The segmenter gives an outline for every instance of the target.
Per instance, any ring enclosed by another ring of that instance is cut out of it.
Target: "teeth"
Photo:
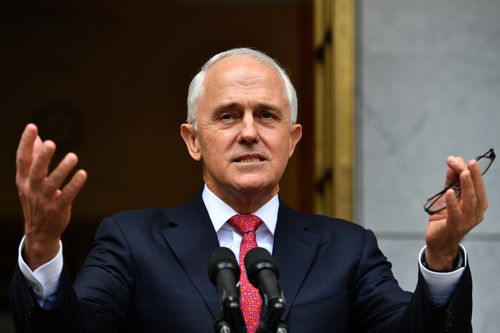
[[[260,160],[259,158],[253,157],[251,158],[245,158],[240,160],[240,162],[246,163],[259,162]]]

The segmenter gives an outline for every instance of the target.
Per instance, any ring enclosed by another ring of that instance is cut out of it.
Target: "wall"
[[[0,200],[3,204],[1,215],[17,216],[18,202],[14,185],[14,156],[18,138],[27,121],[36,120],[42,110],[64,109],[76,113],[77,125],[72,127],[72,120],[59,115],[51,116],[48,127],[57,127],[60,137],[78,134],[77,142],[71,146],[79,153],[81,164],[89,173],[89,181],[75,205],[75,216],[94,218],[126,209],[177,204],[192,196],[201,187],[200,166],[191,160],[179,135],[179,126],[185,119],[187,86],[199,67],[214,53],[231,47],[252,46],[264,50],[281,61],[289,69],[301,92],[299,60],[301,50],[299,6],[293,4],[223,5],[215,1],[206,5],[178,1],[166,2],[147,1],[140,4],[120,1],[86,3],[52,0],[45,4],[3,5],[1,36],[4,49],[2,53],[2,98],[0,102],[3,119],[0,134],[0,149],[5,156],[0,165]],[[283,194],[294,207],[298,205],[297,176],[291,175],[283,183]],[[290,170],[291,174],[298,172],[298,164],[293,160]],[[253,22],[257,16],[260,23]]]
[[[449,155],[462,155],[469,160],[493,147],[500,151],[500,23],[500,0],[419,0],[359,0],[358,5],[359,36],[358,41],[358,149],[357,220],[377,233],[382,249],[394,265],[394,270],[401,284],[411,291],[415,286],[417,274],[416,256],[422,246],[427,217],[422,207],[426,199],[439,190],[443,182],[446,169],[445,159]],[[497,332],[499,327],[500,285],[497,278],[500,273],[500,167],[497,161],[485,177],[490,203],[484,223],[477,227],[464,242],[470,257],[474,281],[474,331],[485,333]]]

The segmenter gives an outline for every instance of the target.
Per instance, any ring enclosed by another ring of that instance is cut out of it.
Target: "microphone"
[[[212,283],[216,286],[223,313],[215,323],[216,331],[224,332],[227,327],[226,317],[229,321],[230,325],[235,332],[242,333],[246,333],[246,329],[240,308],[238,290],[236,286],[240,276],[240,269],[234,254],[229,248],[223,247],[219,247],[210,255],[208,266],[208,274]]]
[[[260,323],[256,332],[264,332],[277,331],[276,325],[280,325],[280,318],[285,309],[285,300],[278,282],[279,275],[279,271],[276,263],[269,252],[263,248],[256,247],[250,250],[245,257],[245,266],[248,278],[251,284],[258,288],[264,300],[264,304],[268,307],[268,312],[266,316]]]
[[[251,284],[260,290],[264,297],[266,304],[273,301],[283,298],[281,290],[278,283],[279,271],[276,263],[269,252],[263,248],[257,247],[250,250],[245,257],[245,266],[248,278]]]
[[[240,270],[234,254],[229,248],[223,247],[218,247],[212,254],[209,259],[208,272],[211,282],[216,286],[221,303],[224,304],[229,301],[238,301],[238,293],[236,285],[240,275]]]

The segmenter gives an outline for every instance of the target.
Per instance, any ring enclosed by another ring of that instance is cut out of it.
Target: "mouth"
[[[236,163],[255,163],[264,161],[264,159],[262,156],[254,155],[246,155],[238,157],[233,161]]]

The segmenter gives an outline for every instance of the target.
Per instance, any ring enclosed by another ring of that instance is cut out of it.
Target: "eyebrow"
[[[281,109],[275,106],[275,105],[264,103],[258,103],[257,105],[257,109],[262,110],[267,110],[281,112]]]
[[[232,102],[234,103],[229,103],[218,106],[215,110],[215,114],[219,114],[224,112],[227,111],[237,109],[242,109],[242,105],[239,103]]]
[[[217,114],[222,113],[226,111],[237,109],[239,110],[244,108],[243,107],[241,103],[233,102],[229,103],[218,106],[215,110],[216,115]],[[271,104],[265,103],[258,103],[254,109],[261,110],[267,110],[281,112],[281,110],[277,107]]]

